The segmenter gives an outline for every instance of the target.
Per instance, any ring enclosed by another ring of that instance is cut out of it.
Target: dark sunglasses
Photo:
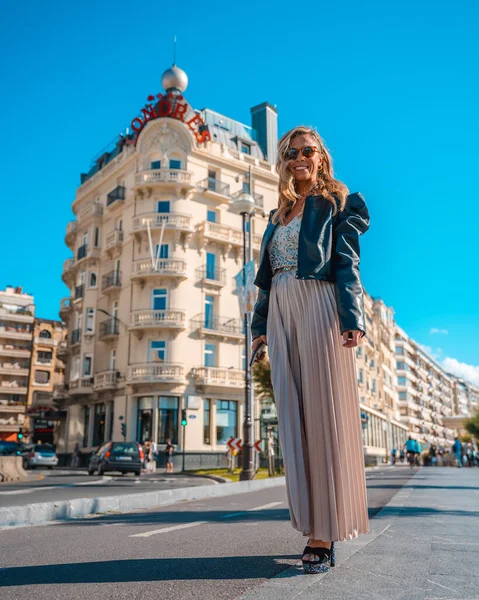
[[[284,154],[284,158],[287,160],[295,160],[298,156],[300,152],[304,158],[308,158],[312,156],[316,152],[321,152],[316,146],[311,146],[307,145],[300,148],[289,148]]]

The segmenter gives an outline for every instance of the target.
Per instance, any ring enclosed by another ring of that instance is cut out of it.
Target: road
[[[0,530],[0,593],[3,600],[98,600],[135,600],[236,599],[298,562],[305,539],[290,527],[284,486],[243,494],[186,502],[132,513],[86,518],[77,521],[50,525]],[[407,467],[367,472],[369,514],[371,518],[404,485],[414,472]]]
[[[102,476],[88,476],[87,471],[57,470],[35,470],[34,474],[29,472],[29,480],[20,483],[4,484],[0,486],[0,507],[71,499],[121,495],[165,489],[181,488],[202,485],[216,485],[215,481],[207,478],[187,476],[175,473],[166,475],[163,470],[150,474],[145,473],[138,477],[127,475],[123,476],[113,473]]]

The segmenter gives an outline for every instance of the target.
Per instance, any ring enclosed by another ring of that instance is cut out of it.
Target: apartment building
[[[454,429],[445,426],[443,419],[452,415],[454,411],[454,377],[446,372],[411,338],[396,324],[395,343],[400,413],[402,422],[407,424],[411,436],[422,444],[448,447],[454,442]]]
[[[64,378],[64,364],[60,357],[65,348],[65,329],[61,321],[35,318],[28,392],[28,406],[26,414],[28,419],[29,440],[34,443],[41,442],[62,445],[62,434],[65,424],[66,412],[59,410],[54,401],[53,394],[54,386],[63,386]]]
[[[277,111],[267,103],[252,108],[254,128],[208,109],[194,111],[183,97],[188,77],[176,66],[164,73],[162,83],[166,95],[148,96],[150,104],[131,122],[135,134],[126,131],[111,150],[102,154],[82,178],[72,208],[76,218],[67,225],[65,241],[73,255],[65,261],[62,276],[71,293],[61,301],[60,315],[68,330],[65,352],[67,359],[66,383],[55,387],[54,396],[68,412],[65,439],[68,453],[77,441],[86,453],[109,439],[122,440],[121,426],[126,424],[126,440],[155,440],[161,448],[169,437],[177,447],[206,464],[217,464],[224,455],[229,436],[241,437],[244,399],[244,332],[233,278],[242,268],[243,240],[242,217],[234,212],[234,199],[246,190],[252,193],[257,207],[249,225],[256,260],[269,209],[277,205],[277,176],[273,170],[272,149],[277,145]],[[188,411],[184,449],[180,422],[182,409]]]
[[[19,432],[25,428],[25,416],[28,394],[28,385],[32,347],[35,305],[33,296],[23,292],[21,287],[15,287],[7,286],[5,290],[0,290],[0,440],[16,441]]]

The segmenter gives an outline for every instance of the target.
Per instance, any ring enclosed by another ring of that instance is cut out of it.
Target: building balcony
[[[0,345],[0,356],[12,357],[24,357],[29,358],[31,354],[31,348],[18,346],[8,344]]]
[[[236,250],[238,258],[243,248],[243,234],[241,229],[204,220],[197,225],[197,230],[200,242],[200,247],[204,247],[210,242],[215,242],[220,244],[223,249],[223,254],[226,254],[232,248]],[[254,251],[259,252],[262,237],[253,233],[252,238]]]
[[[20,394],[22,395],[27,394],[28,390],[27,383],[26,381],[24,385],[19,385],[16,381],[12,382],[8,381],[0,381],[0,393],[5,394],[5,393],[12,394]]]
[[[117,319],[110,318],[100,323],[99,330],[99,340],[104,341],[113,340],[118,338],[119,334],[119,325]]]
[[[63,340],[59,342],[57,350],[57,354],[58,358],[63,359],[67,356],[68,356],[69,350],[68,340]]]
[[[70,314],[71,309],[72,309],[71,299],[70,297],[66,297],[61,300],[60,304],[60,308],[59,315],[62,321],[67,321],[68,318]]]
[[[68,386],[64,384],[55,384],[53,387],[53,398],[54,400],[58,400],[63,399],[69,396]]]
[[[72,331],[71,336],[71,347],[72,347],[81,343],[81,336],[82,332],[81,329],[76,329]]]
[[[105,293],[115,292],[121,288],[121,271],[111,271],[102,277],[102,292]]]
[[[106,204],[107,208],[116,207],[122,205],[126,197],[126,190],[125,186],[117,186],[116,188],[107,194],[107,199]]]
[[[193,224],[193,219],[191,214],[175,212],[170,212],[166,213],[147,213],[133,217],[133,221],[132,232],[135,234],[140,234],[148,231],[148,225],[152,231],[160,230],[163,226],[164,223],[165,230],[171,230],[176,232],[190,234],[194,231]]]
[[[72,251],[74,247],[76,239],[77,231],[77,222],[75,221],[70,221],[67,225],[65,237],[65,243]]]
[[[29,367],[22,367],[17,364],[5,362],[0,364],[0,375],[23,376],[29,376]]]
[[[70,380],[69,385],[69,394],[70,396],[87,394],[91,394],[93,391],[93,385],[94,377],[81,377],[81,378]]]
[[[195,331],[200,338],[209,337],[217,337],[224,341],[232,341],[244,342],[244,336],[243,321],[237,318],[233,318],[216,316],[207,317],[203,314],[198,314],[190,320],[191,331]]]
[[[94,379],[94,389],[99,391],[104,390],[109,390],[116,389],[118,382],[120,374],[117,370],[107,370],[102,372],[95,374]]]
[[[164,310],[146,309],[144,310],[135,310],[130,313],[130,329],[139,331],[155,329],[165,329],[184,330],[186,327],[185,310]]]
[[[4,400],[0,400],[0,413],[21,414],[25,412],[26,408],[26,403],[22,402],[11,402]],[[0,429],[4,429],[3,428],[0,424]]]
[[[76,260],[75,267],[79,263],[85,259],[98,259],[100,256],[100,249],[96,247],[89,246],[86,244],[84,244],[78,248],[76,254]]]
[[[64,261],[63,265],[62,280],[68,285],[69,282],[73,280],[74,274],[74,268],[75,264],[73,258],[69,258]]]
[[[244,370],[212,367],[199,367],[194,370],[194,375],[196,386],[203,388],[206,392],[208,388],[235,389],[239,390],[245,387],[245,374]]]
[[[83,284],[75,286],[74,293],[74,301],[80,300],[84,298],[85,292],[85,286],[86,285]]]
[[[35,345],[40,345],[45,346],[51,348],[56,347],[58,343],[54,338],[50,338],[38,336],[34,336],[34,341]]]
[[[159,259],[155,267],[154,267],[150,258],[133,261],[132,268],[131,279],[144,280],[147,278],[153,278],[164,277],[179,280],[183,280],[187,278],[187,264],[185,260],[172,258],[170,259]]]
[[[32,340],[32,331],[26,331],[20,330],[14,327],[0,327],[0,339]]]
[[[128,378],[128,383],[133,384],[167,383],[178,384],[183,384],[185,381],[183,364],[165,363],[146,363],[136,365],[129,367]]]
[[[222,182],[212,177],[208,177],[198,183],[198,188],[202,191],[204,196],[210,199],[219,203],[228,203],[230,200],[230,185]]]
[[[121,249],[124,239],[124,235],[123,231],[115,229],[106,236],[104,250],[111,256],[118,254]]]
[[[226,268],[211,268],[206,265],[203,266],[199,267],[195,270],[195,276],[196,282],[202,285],[217,288],[223,288],[226,284]]]
[[[78,211],[77,216],[77,221],[82,223],[82,225],[91,220],[96,220],[100,219],[103,215],[103,205],[99,203],[95,202],[91,202]]]
[[[172,189],[189,191],[195,187],[191,182],[191,173],[185,170],[179,169],[150,169],[139,172],[135,176],[135,188],[139,190],[149,188]]]
[[[11,310],[4,307],[0,307],[0,317],[1,321],[12,321],[18,323],[33,323],[34,319],[33,311],[27,309]]]

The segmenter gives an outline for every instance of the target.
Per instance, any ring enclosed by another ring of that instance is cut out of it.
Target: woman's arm
[[[360,258],[359,236],[368,230],[370,221],[369,212],[363,197],[358,192],[348,196],[345,209],[336,215],[333,236],[334,244],[332,266],[336,283],[335,287],[338,313],[340,323],[341,333],[352,330],[359,330],[366,334],[364,315],[364,300],[359,268]]]

